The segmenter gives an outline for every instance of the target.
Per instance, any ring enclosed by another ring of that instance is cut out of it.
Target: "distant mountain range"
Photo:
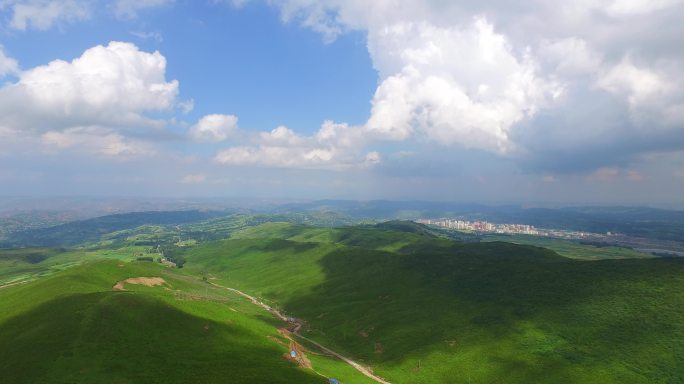
[[[532,225],[541,228],[552,228],[594,232],[614,232],[634,236],[676,241],[684,241],[684,211],[659,209],[646,207],[578,207],[556,208],[526,208],[514,205],[490,206],[478,204],[467,204],[417,201],[368,201],[322,200],[309,203],[281,205],[280,210],[303,211],[315,211],[328,210],[352,217],[356,219],[371,218],[379,220],[428,218],[446,217],[473,220],[483,220],[499,223],[516,223]]]
[[[411,220],[421,218],[458,218],[468,220],[482,220],[498,223],[515,223],[532,225],[539,228],[562,229],[601,233],[610,232],[661,240],[684,242],[684,211],[639,207],[578,207],[556,208],[526,208],[514,205],[491,206],[487,205],[416,201],[383,201],[320,200],[311,202],[278,204],[271,203],[240,208],[222,208],[214,202],[206,208],[198,209],[199,203],[190,204],[194,208],[113,214],[85,219],[65,222],[58,220],[49,221],[37,211],[23,216],[19,227],[16,219],[0,219],[0,247],[70,245],[89,240],[97,240],[101,234],[138,227],[144,225],[184,225],[237,214],[258,215],[263,222],[278,221],[324,226],[338,226],[366,222],[379,222],[391,220]],[[31,217],[35,217],[36,223],[31,223]],[[55,217],[59,213],[52,213],[50,217]]]

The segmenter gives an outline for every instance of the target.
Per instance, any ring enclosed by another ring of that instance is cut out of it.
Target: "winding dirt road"
[[[325,352],[338,358],[354,368],[366,376],[381,384],[391,384],[391,383],[373,374],[370,369],[359,364],[349,358],[342,355],[300,334],[299,331],[303,325],[299,322],[295,322],[295,327],[292,332],[292,334],[314,345]],[[254,297],[234,288],[226,287],[209,281],[211,285],[231,291],[249,300],[254,304],[259,306],[266,310],[276,317],[283,321],[288,322],[288,317],[284,316],[282,313],[268,305],[258,300]]]

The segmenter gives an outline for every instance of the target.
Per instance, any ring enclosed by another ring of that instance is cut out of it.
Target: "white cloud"
[[[336,156],[336,152],[334,148],[309,148],[278,146],[263,145],[256,147],[247,147],[243,146],[230,148],[222,151],[216,155],[215,160],[219,163],[229,165],[255,165],[279,168],[312,168],[332,166],[338,166],[333,161]]]
[[[12,17],[10,23],[10,27],[21,31],[31,28],[42,30],[46,30],[61,22],[72,22],[85,20],[91,18],[91,10],[87,1],[70,0],[32,0],[30,1],[11,1],[5,4],[11,4],[12,10]]]
[[[322,125],[319,130],[315,135],[315,140],[322,145],[333,145],[346,148],[358,147],[362,146],[368,139],[368,134],[364,127],[357,127],[344,123],[337,123],[327,119]]]
[[[219,163],[227,165],[254,165],[279,168],[312,168],[330,165],[335,156],[335,151],[331,148],[308,148],[262,145],[264,146],[252,147],[240,146],[231,148],[221,151],[216,155],[215,160]]]
[[[343,169],[365,165],[372,165],[380,161],[380,156],[376,151],[365,155],[361,153],[363,143],[355,139],[363,129],[359,127],[351,127],[346,124],[338,124],[327,120],[313,136],[301,136],[285,126],[280,126],[269,132],[262,132],[255,136],[255,145],[239,145],[221,151],[213,158],[217,163],[236,166],[253,166],[277,168],[310,168]]]
[[[599,69],[602,62],[601,55],[593,50],[585,40],[575,37],[566,38],[542,41],[539,48],[539,55],[542,61],[547,62],[553,66],[555,71],[564,74],[589,74]]]
[[[367,126],[370,131],[385,135],[389,138],[403,140],[415,134],[446,144],[458,143],[468,147],[484,149],[505,153],[512,148],[507,134],[514,124],[533,115],[548,104],[562,91],[559,85],[538,75],[535,63],[524,55],[517,58],[505,37],[495,32],[492,25],[486,19],[478,18],[468,28],[442,28],[423,23],[401,23],[369,34],[369,49],[381,75],[387,74],[375,93],[371,115]]]
[[[224,141],[230,137],[237,129],[238,118],[236,116],[232,115],[210,114],[203,117],[196,124],[190,128],[189,134],[194,140],[199,141],[217,142]]]
[[[147,9],[152,8],[163,6],[171,4],[175,0],[116,0],[113,6],[115,15],[121,18],[133,18],[137,17],[139,11]]]
[[[632,122],[644,132],[667,132],[674,133],[681,129],[684,124],[684,76],[681,72],[680,65],[675,62],[669,62],[661,61],[652,67],[638,66],[632,62],[630,58],[625,58],[618,64],[604,71],[596,81],[596,86],[612,94],[619,99],[626,99]]]
[[[373,151],[366,154],[365,161],[366,165],[375,165],[380,163],[381,161],[381,157],[380,153],[376,151]]]
[[[175,106],[178,92],[178,81],[165,81],[166,60],[159,52],[149,53],[140,51],[133,43],[112,42],[106,46],[97,46],[87,50],[79,57],[70,62],[59,60],[20,73],[18,82],[0,88],[0,124],[18,129],[33,130],[44,130],[93,125],[116,127],[158,127],[162,122],[145,117],[145,112],[170,110]]]
[[[0,44],[0,79],[10,74],[14,74],[18,73],[19,69],[18,64],[16,60],[10,57],[4,52],[4,48]]]
[[[613,0],[603,9],[610,15],[615,17],[639,15],[662,10],[682,4],[682,0]]]
[[[530,0],[514,3],[429,0],[422,1],[404,0],[280,0],[268,2],[280,8],[283,20],[297,23],[320,33],[326,43],[348,31],[360,31],[367,34],[368,49],[380,82],[372,101],[372,111],[363,132],[366,140],[423,140],[484,150],[520,159],[526,164],[552,162],[567,170],[573,153],[584,152],[584,170],[601,162],[607,166],[637,158],[640,154],[681,143],[681,130],[684,125],[684,50],[678,49],[684,32],[684,23],[676,22],[684,16],[684,0],[612,0],[605,2],[574,0],[559,3]],[[560,154],[568,154],[561,162]]]
[[[124,160],[135,157],[146,156],[150,156],[155,154],[155,150],[147,144],[141,142],[128,139],[121,135],[106,128],[98,127],[75,127],[60,131],[49,131],[42,134],[41,139],[42,143],[48,152],[52,152],[67,149],[76,149],[81,152]]]
[[[189,99],[187,100],[179,101],[177,104],[178,109],[184,114],[187,114],[193,111],[194,107],[194,99]]]
[[[152,40],[158,43],[164,42],[163,41],[163,37],[161,33],[162,32],[154,31],[147,32],[141,31],[131,31],[130,34],[139,38],[143,40]]]
[[[296,134],[290,129],[284,126],[280,126],[269,132],[263,132],[259,134],[261,142],[268,145],[293,146],[301,145],[306,140]]]
[[[166,59],[159,53],[142,52],[134,44],[113,42],[106,46],[98,46],[88,49],[79,57],[71,61],[56,60],[41,66],[17,72],[18,81],[0,87],[0,126],[3,132],[11,133],[3,147],[14,153],[42,149],[49,153],[64,151],[119,160],[155,155],[157,150],[148,138],[163,134],[167,121],[149,117],[148,113],[173,112],[177,105],[178,81],[165,81]]]
[[[643,68],[639,68],[634,65],[626,58],[624,61],[613,67],[600,77],[597,82],[598,86],[614,94],[626,96],[631,106],[636,107],[652,98],[666,93],[669,89],[669,84],[664,77],[653,71]]]

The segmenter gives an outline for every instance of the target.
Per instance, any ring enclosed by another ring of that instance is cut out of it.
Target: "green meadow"
[[[286,325],[265,311],[233,293],[213,286],[202,280],[178,273],[178,269],[167,268],[157,263],[128,261],[105,260],[85,263],[28,283],[0,288],[0,383],[325,383],[328,377],[339,377],[350,383],[369,383],[368,379],[340,361],[314,351],[307,354],[312,363],[312,369],[301,368],[282,357],[288,350],[288,340],[278,333],[278,328]],[[117,282],[132,277],[161,277],[166,282],[160,287],[125,284],[125,291],[115,291],[111,288]]]
[[[308,322],[304,334],[372,367],[377,374],[393,382],[421,383],[564,382],[587,383],[684,383],[684,259],[636,259],[574,260],[539,247],[497,242],[457,243],[405,228],[350,228],[334,230],[271,224],[237,233],[232,240],[207,244],[187,251],[186,273],[209,273],[228,286],[238,287]]]
[[[300,333],[369,368],[391,383],[684,383],[684,258],[636,258],[620,249],[599,248],[568,242],[544,242],[540,239],[512,239],[521,244],[493,240],[474,243],[455,242],[424,226],[403,222],[329,228],[237,216],[227,219],[212,219],[183,227],[147,226],[116,229],[75,248],[20,248],[0,250],[0,383],[324,383],[333,376],[345,384],[374,382],[345,363],[321,351],[302,338],[292,336],[306,348],[310,369],[284,359],[291,342],[278,331],[287,325],[244,298],[217,285],[239,289],[304,322]],[[157,258],[149,243],[168,239],[164,246],[186,261],[183,268],[171,268],[156,262],[137,261],[139,256]],[[112,289],[117,282],[136,277],[163,278],[162,285],[124,284],[124,291]],[[180,241],[172,233],[183,233]]]
[[[503,241],[517,244],[530,245],[547,248],[552,250],[565,257],[583,260],[621,259],[634,258],[648,258],[655,257],[651,254],[642,252],[627,247],[607,246],[600,246],[583,244],[578,241],[548,238],[528,235],[485,235],[481,241]]]

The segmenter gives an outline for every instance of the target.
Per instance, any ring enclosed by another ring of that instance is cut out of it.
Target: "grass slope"
[[[87,263],[25,284],[0,288],[0,382],[7,383],[309,383],[325,383],[327,376],[342,377],[345,383],[368,383],[367,378],[340,362],[322,355],[308,354],[316,371],[300,368],[281,357],[288,351],[287,342],[276,330],[283,325],[267,313],[239,296],[155,263],[110,261]],[[127,277],[156,276],[166,279],[165,287],[126,286],[127,291],[112,291],[113,284]]]
[[[71,222],[51,227],[35,229],[14,233],[0,245],[7,247],[24,247],[28,246],[39,247],[64,247],[98,242],[103,235],[114,232],[152,224],[171,226],[201,221],[216,217],[225,214],[220,212],[182,211],[169,211],[140,212],[110,215],[84,220]]]
[[[495,382],[600,383],[684,383],[684,268],[684,259],[642,259],[583,261],[564,258],[554,252],[535,247],[496,242],[463,244],[435,238],[412,228],[352,228],[329,230],[271,224],[235,234],[243,238],[202,245],[187,251],[186,273],[212,273],[223,283],[259,295],[279,307],[308,321],[307,335],[371,365],[378,374],[398,383],[491,383]]]
[[[578,241],[539,237],[541,236],[519,235],[483,235],[481,241],[501,241],[547,248],[552,250],[565,257],[584,260],[622,259],[631,258],[650,258],[655,257],[651,254],[642,252],[630,248],[611,246],[603,246],[599,247],[592,245],[582,244]]]
[[[49,248],[36,248],[0,249],[0,289],[3,285],[29,281],[88,262],[99,260],[113,260],[131,261],[141,254],[148,256],[145,247],[129,246],[130,247],[81,249],[72,250]]]

